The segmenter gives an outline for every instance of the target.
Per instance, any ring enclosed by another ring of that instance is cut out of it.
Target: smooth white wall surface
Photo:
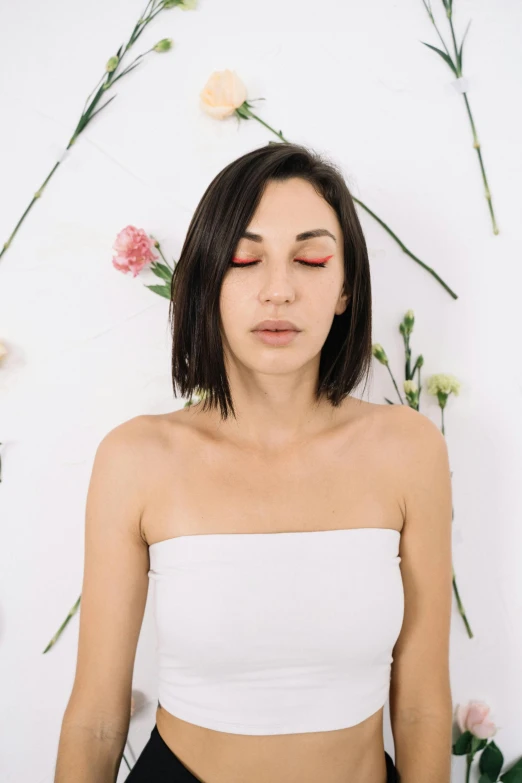
[[[290,140],[308,144],[341,164],[351,189],[459,294],[455,302],[362,208],[358,211],[368,244],[372,270],[375,342],[384,344],[397,379],[403,381],[404,352],[397,326],[408,308],[415,310],[412,355],[424,354],[423,380],[436,371],[454,373],[462,382],[461,394],[447,404],[446,427],[454,490],[454,569],[474,636],[470,641],[454,602],[451,643],[451,670],[454,705],[483,698],[500,728],[496,738],[510,766],[522,753],[522,641],[521,512],[522,374],[519,361],[521,326],[521,58],[522,8],[517,0],[455,0],[454,19],[459,38],[472,17],[465,48],[464,69],[500,232],[494,237],[463,99],[452,87],[449,67],[420,41],[439,44],[421,0],[355,2],[200,0],[197,11],[166,10],[145,30],[128,61],[166,36],[175,39],[172,52],[153,56],[114,87],[118,97],[89,125],[32,211],[0,264],[0,336],[10,351],[0,370],[0,439],[2,446],[0,585],[0,777],[4,783],[52,783],[61,721],[73,682],[78,640],[78,613],[48,655],[41,654],[81,592],[85,497],[96,446],[112,427],[138,414],[162,412],[182,407],[171,393],[167,301],[111,267],[112,244],[118,231],[131,222],[157,237],[169,258],[177,259],[191,215],[211,179],[234,158],[275,138],[256,121],[213,120],[199,109],[199,93],[213,70],[234,69],[247,86],[249,98],[265,97],[254,110]],[[127,38],[146,4],[144,0],[95,0],[81,4],[62,0],[3,2],[0,32],[0,246],[5,241],[72,134],[85,100],[101,76],[107,60]],[[156,695],[155,639],[149,596],[136,659],[133,687],[145,692],[149,703],[132,720],[128,739],[136,758],[154,727]],[[371,389],[364,397],[378,403],[395,396],[386,369],[375,362]],[[424,391],[420,409],[440,425],[439,407]],[[465,759],[453,759],[453,781],[464,781]],[[450,34],[439,0],[432,1],[444,35]],[[385,710],[385,746],[393,755],[393,739]],[[127,777],[122,763],[118,783]]]

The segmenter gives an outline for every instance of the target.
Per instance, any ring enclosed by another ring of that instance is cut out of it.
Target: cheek
[[[318,323],[327,322],[331,319],[331,315],[334,311],[339,297],[340,283],[332,278],[319,280],[313,287],[308,289],[304,295],[306,302],[307,311],[314,315]]]
[[[252,299],[252,294],[245,285],[233,278],[231,278],[223,283],[220,295],[220,313],[223,324],[240,327],[244,320],[248,323],[254,311]]]

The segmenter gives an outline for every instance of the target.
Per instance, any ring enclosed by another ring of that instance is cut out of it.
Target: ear
[[[339,297],[335,310],[335,314],[338,315],[342,314],[346,309],[351,298],[351,293],[347,293],[343,286],[343,289]]]

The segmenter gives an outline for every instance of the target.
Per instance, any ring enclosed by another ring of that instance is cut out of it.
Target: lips
[[[267,319],[260,322],[254,327],[253,331],[296,331],[296,332],[300,331],[294,323],[286,320]]]

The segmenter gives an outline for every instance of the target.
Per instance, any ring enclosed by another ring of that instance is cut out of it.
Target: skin
[[[451,598],[451,496],[445,440],[431,420],[406,406],[377,405],[348,396],[339,408],[313,400],[321,349],[334,317],[344,311],[350,294],[343,289],[342,236],[336,214],[308,183],[297,179],[269,184],[248,229],[263,236],[262,244],[242,238],[234,256],[262,262],[250,268],[229,268],[223,283],[220,304],[226,365],[237,417],[222,422],[217,411],[203,412],[200,405],[166,414],[138,416],[110,431],[98,447],[87,498],[85,560],[77,670],[61,733],[55,783],[69,783],[71,773],[78,783],[114,781],[128,733],[134,660],[148,589],[149,545],[178,536],[217,533],[304,531],[369,527],[390,528],[401,531],[401,571],[405,592],[405,619],[393,655],[390,711],[401,783],[448,783],[451,742],[451,701],[447,660]],[[238,735],[210,730],[181,720],[159,706],[155,717],[163,740],[197,779],[209,783],[287,783],[293,779],[305,783],[348,783],[357,769],[357,783],[386,783],[382,708],[357,725],[333,731],[263,736]],[[276,347],[263,344],[250,331],[260,319],[278,317],[292,320],[303,330],[292,344]],[[321,236],[296,244],[296,234],[316,227],[329,229],[337,240]],[[305,268],[294,259],[331,256],[325,268]],[[432,779],[423,773],[428,758]]]

